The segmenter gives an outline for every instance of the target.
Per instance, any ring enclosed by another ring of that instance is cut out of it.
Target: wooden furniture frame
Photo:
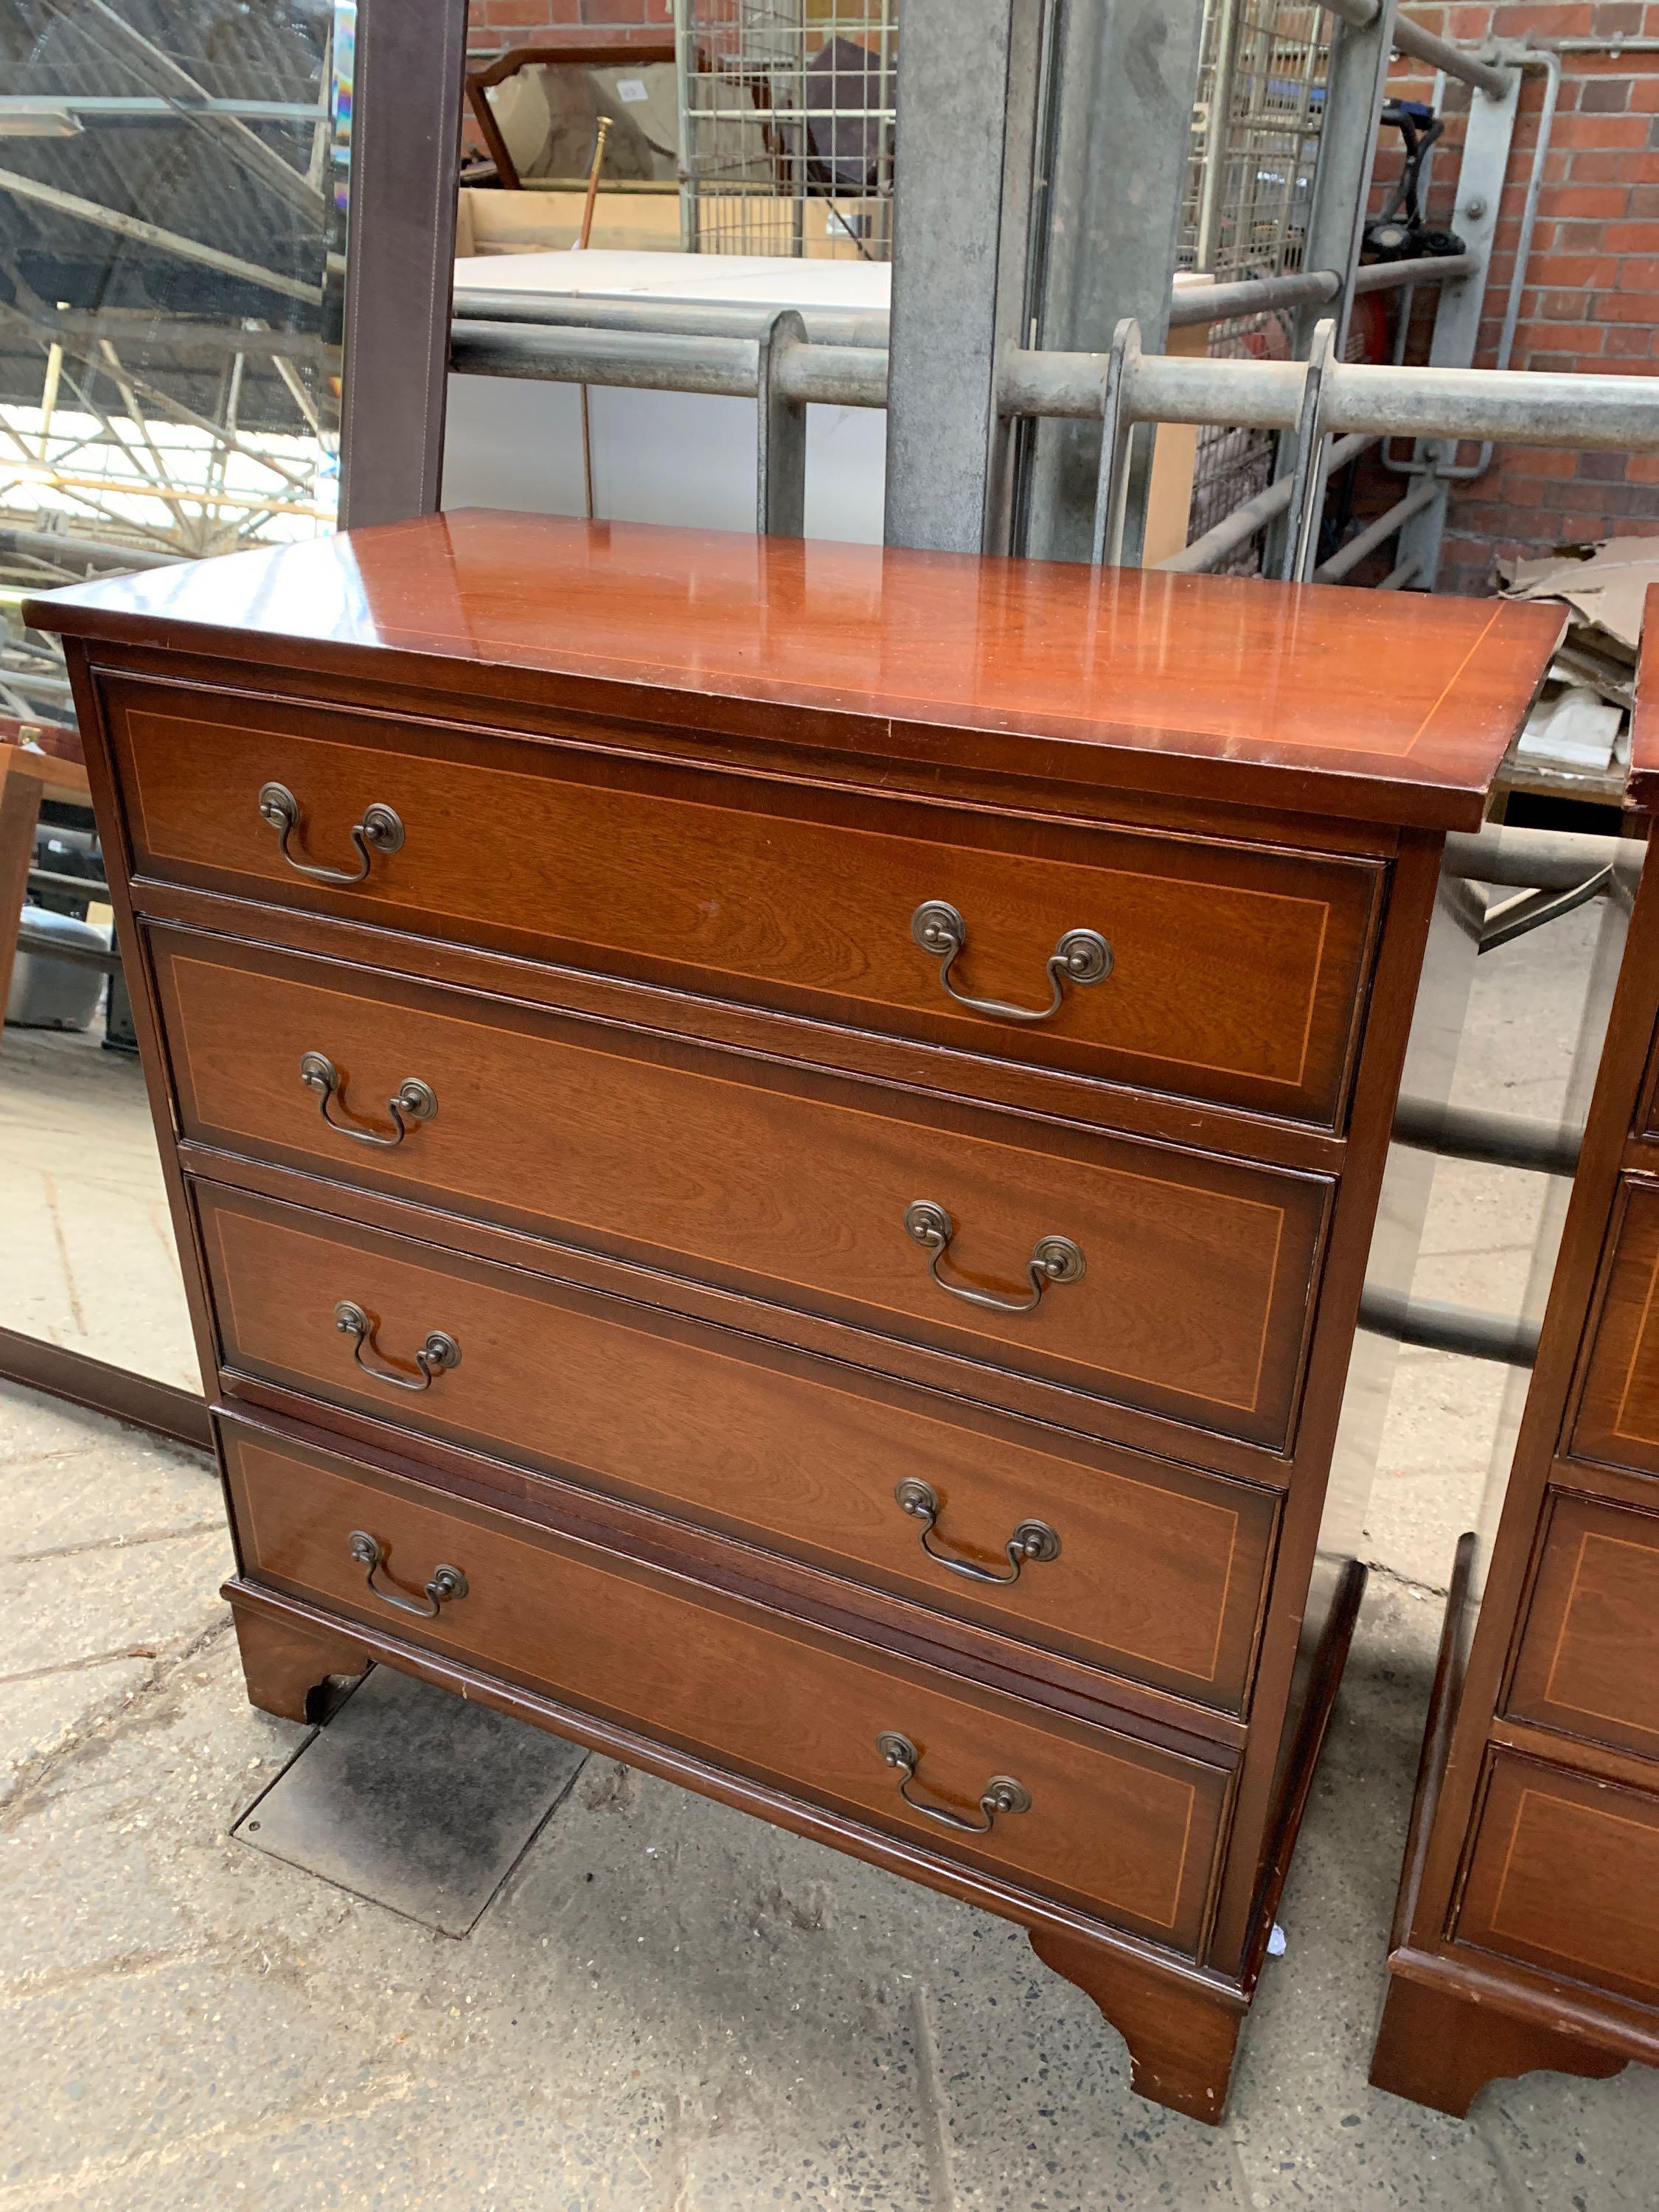
[[[1389,1155],[1395,1096],[1443,1086],[1474,947],[1438,872],[1444,832],[1474,827],[1559,634],[1548,611],[528,517],[458,514],[56,595],[30,616],[65,634],[239,1549],[230,1596],[255,1702],[298,1718],[372,1659],[450,1686],[1015,1920],[1127,2039],[1144,2093],[1217,2121],[1353,1624],[1378,1376],[1349,1376],[1361,1291],[1409,1268],[1425,1155]]]
[[[1474,1534],[1463,1538],[1449,1597],[1389,1963],[1389,1984],[1370,2076],[1381,2087],[1461,2117],[1487,2082],[1540,2069],[1597,2077],[1659,2058],[1659,1735],[1651,1725],[1659,1696],[1659,1458],[1644,1435],[1658,1435],[1652,1362],[1653,1213],[1659,1202],[1659,872],[1650,860],[1636,884],[1628,867],[1613,890],[1613,919],[1630,918],[1622,945],[1602,949],[1618,975],[1532,1376],[1510,1458],[1499,1443],[1499,1513],[1488,1554]],[[1629,799],[1644,835],[1659,800],[1659,720],[1654,708],[1657,593],[1650,595]]]
[[[470,113],[494,165],[501,188],[516,191],[525,188],[494,115],[487,92],[526,67],[541,65],[600,68],[673,63],[677,58],[674,34],[649,28],[575,27],[550,33],[544,43],[506,49],[481,68],[466,73],[465,97]]]

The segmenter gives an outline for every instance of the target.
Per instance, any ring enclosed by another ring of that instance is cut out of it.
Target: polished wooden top
[[[1545,674],[1563,619],[1552,607],[969,556],[463,509],[304,544],[75,586],[30,602],[25,617],[40,629],[440,689],[964,767],[1381,822],[1448,828],[1477,825],[1494,775]]]

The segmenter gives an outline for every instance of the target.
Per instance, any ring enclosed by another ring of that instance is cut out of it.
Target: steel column
[[[1202,41],[1204,0],[1067,0],[1054,11],[1053,141],[1030,307],[1041,347],[1074,351],[1105,351],[1123,319],[1135,320],[1146,349],[1161,352],[1165,341]],[[1036,557],[1085,559],[1091,554],[1101,447],[1099,431],[1091,424],[1042,426],[1031,443],[1023,499],[1024,550]],[[1122,558],[1139,562],[1151,435],[1133,445],[1124,511]]]
[[[1007,425],[997,405],[997,361],[1001,343],[1022,337],[1041,9],[1033,0],[908,0],[898,64],[894,246],[884,535],[891,544],[934,550],[994,550],[994,514],[1001,493]]]

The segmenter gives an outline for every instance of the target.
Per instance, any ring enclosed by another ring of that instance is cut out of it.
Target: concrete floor
[[[1650,2204],[1659,2083],[1642,2069],[1601,2084],[1540,2075],[1487,2091],[1465,2124],[1370,2091],[1364,2079],[1443,1586],[1455,1534],[1475,1516],[1500,1376],[1430,1353],[1404,1358],[1367,1540],[1373,1579],[1282,1916],[1289,1949],[1265,1974],[1223,2130],[1208,2131],[1134,2098],[1121,2045],[1078,1991],[1038,1968],[1018,1930],[597,1758],[467,1940],[447,1940],[228,1840],[229,1826],[304,1735],[246,1706],[216,1585],[229,1560],[215,1484],[201,1462],[47,1401],[0,1391],[0,1548],[11,1597],[0,1698],[0,2205],[173,2212],[208,2201],[271,2209],[489,2204],[556,2212],[742,2212],[769,2206],[966,2212],[1455,2206],[1474,2212],[1602,2212]],[[1559,1097],[1589,935],[1578,917],[1482,963],[1458,1095],[1542,1114]],[[1420,1289],[1498,1306],[1519,1297],[1536,1192],[1527,1180],[1454,1166],[1440,1175]],[[6,1033],[0,1059],[6,1131],[51,1126],[54,1060]],[[77,1088],[77,1167],[104,1173],[100,1112],[114,1155],[138,1156],[130,1084]],[[155,1243],[148,1200],[103,1212],[106,1268]]]

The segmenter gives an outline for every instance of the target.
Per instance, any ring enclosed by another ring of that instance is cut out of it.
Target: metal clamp
[[[945,1280],[939,1268],[955,1234],[955,1224],[946,1209],[932,1200],[915,1200],[908,1205],[902,1220],[907,1233],[930,1253],[930,1273],[941,1288],[952,1296],[985,1310],[1005,1314],[1025,1314],[1035,1310],[1049,1285],[1073,1282],[1081,1278],[1085,1269],[1085,1255],[1074,1242],[1059,1234],[1039,1237],[1027,1266],[1032,1288],[1030,1298],[1011,1301]]]
[[[387,1109],[395,1127],[391,1134],[356,1127],[334,1117],[330,1111],[330,1101],[343,1091],[343,1082],[333,1063],[323,1054],[309,1051],[301,1055],[300,1073],[301,1083],[319,1094],[319,1114],[331,1128],[362,1144],[390,1148],[399,1145],[410,1133],[412,1125],[429,1121],[435,1116],[438,1102],[431,1087],[419,1079],[406,1079],[387,1102]]]
[[[302,823],[302,811],[294,793],[284,785],[273,781],[262,786],[256,802],[260,817],[278,833],[281,855],[297,872],[324,884],[348,886],[361,883],[368,876],[374,854],[394,854],[404,843],[405,831],[400,817],[391,807],[379,802],[371,804],[349,833],[362,865],[354,872],[337,870],[301,860],[291,852],[289,842]]]
[[[876,1749],[885,1763],[902,1775],[898,1793],[913,1809],[958,1832],[972,1834],[989,1833],[998,1814],[1011,1815],[1030,1810],[1030,1794],[1017,1779],[1006,1776],[993,1776],[978,1802],[984,1818],[977,1822],[941,1805],[926,1803],[910,1795],[910,1784],[915,1778],[920,1755],[912,1741],[898,1732],[884,1731],[876,1737]]]
[[[939,1498],[929,1484],[911,1476],[897,1482],[893,1495],[903,1512],[921,1522],[921,1545],[928,1556],[955,1574],[975,1582],[1006,1586],[1018,1581],[1026,1563],[1048,1563],[1059,1557],[1060,1537],[1050,1525],[1036,1519],[1018,1524],[1005,1547],[1012,1571],[1001,1573],[938,1550],[929,1539],[941,1512]]]
[[[354,1340],[354,1359],[362,1370],[376,1380],[402,1389],[419,1392],[429,1389],[436,1375],[453,1369],[460,1364],[460,1349],[455,1340],[444,1332],[431,1331],[415,1357],[420,1379],[402,1375],[387,1367],[371,1365],[363,1357],[365,1346],[372,1342],[374,1324],[363,1309],[353,1302],[343,1299],[334,1306],[334,1319],[337,1330]]]
[[[1045,966],[1053,994],[1047,1007],[1027,1008],[1007,1003],[972,998],[957,990],[951,980],[951,969],[966,945],[967,927],[959,911],[945,901],[929,900],[918,906],[910,919],[912,938],[924,951],[942,962],[939,979],[950,998],[970,1012],[1002,1020],[1031,1024],[1049,1020],[1060,1008],[1066,982],[1083,988],[1103,980],[1112,970],[1113,953],[1106,939],[1093,929],[1076,928],[1065,931]]]
[[[360,1530],[349,1534],[349,1557],[367,1569],[368,1587],[380,1601],[400,1611],[424,1619],[437,1619],[443,1603],[464,1599],[468,1594],[468,1581],[461,1571],[449,1565],[438,1565],[423,1589],[428,1602],[424,1605],[394,1590],[380,1588],[374,1577],[388,1557],[386,1549],[371,1534]]]

